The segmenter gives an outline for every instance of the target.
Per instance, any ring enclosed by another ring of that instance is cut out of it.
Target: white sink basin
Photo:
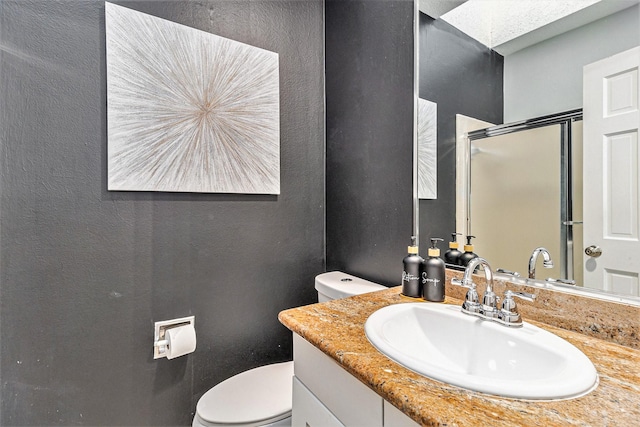
[[[381,353],[409,369],[430,378],[468,389],[500,396],[523,399],[548,400],[572,398],[587,394],[597,386],[598,378],[594,365],[583,353],[574,346],[556,335],[525,322],[521,328],[512,328],[461,313],[459,306],[429,303],[408,303],[388,306],[373,313],[365,323],[365,331],[368,339]]]

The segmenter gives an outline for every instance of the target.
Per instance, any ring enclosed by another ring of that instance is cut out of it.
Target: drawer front
[[[297,334],[293,334],[294,342],[294,368],[295,376],[346,426],[353,426],[382,427],[383,419],[383,399],[341,367],[340,365]]]
[[[293,380],[293,406],[291,423],[292,427],[346,427],[297,379],[294,375]]]

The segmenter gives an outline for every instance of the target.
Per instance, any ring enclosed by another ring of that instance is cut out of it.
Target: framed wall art
[[[107,86],[107,164],[108,190],[262,194],[280,194],[280,168],[279,57],[275,53],[109,3],[105,3]]]

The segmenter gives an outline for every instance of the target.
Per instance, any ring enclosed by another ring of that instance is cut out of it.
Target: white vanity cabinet
[[[416,427],[416,423],[350,374],[331,358],[299,336],[293,333],[294,349],[294,369],[292,427],[318,427],[361,426],[376,427],[389,426],[400,427],[409,426]]]

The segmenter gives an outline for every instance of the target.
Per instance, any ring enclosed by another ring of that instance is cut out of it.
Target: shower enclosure
[[[467,169],[467,184],[466,229],[468,234],[476,236],[474,243],[476,253],[490,261],[493,267],[526,274],[529,256],[536,247],[543,246],[550,251],[555,265],[553,269],[545,270],[538,268],[538,279],[551,278],[569,280],[582,284],[582,133],[582,109],[472,131],[467,134],[469,147],[466,157]]]

